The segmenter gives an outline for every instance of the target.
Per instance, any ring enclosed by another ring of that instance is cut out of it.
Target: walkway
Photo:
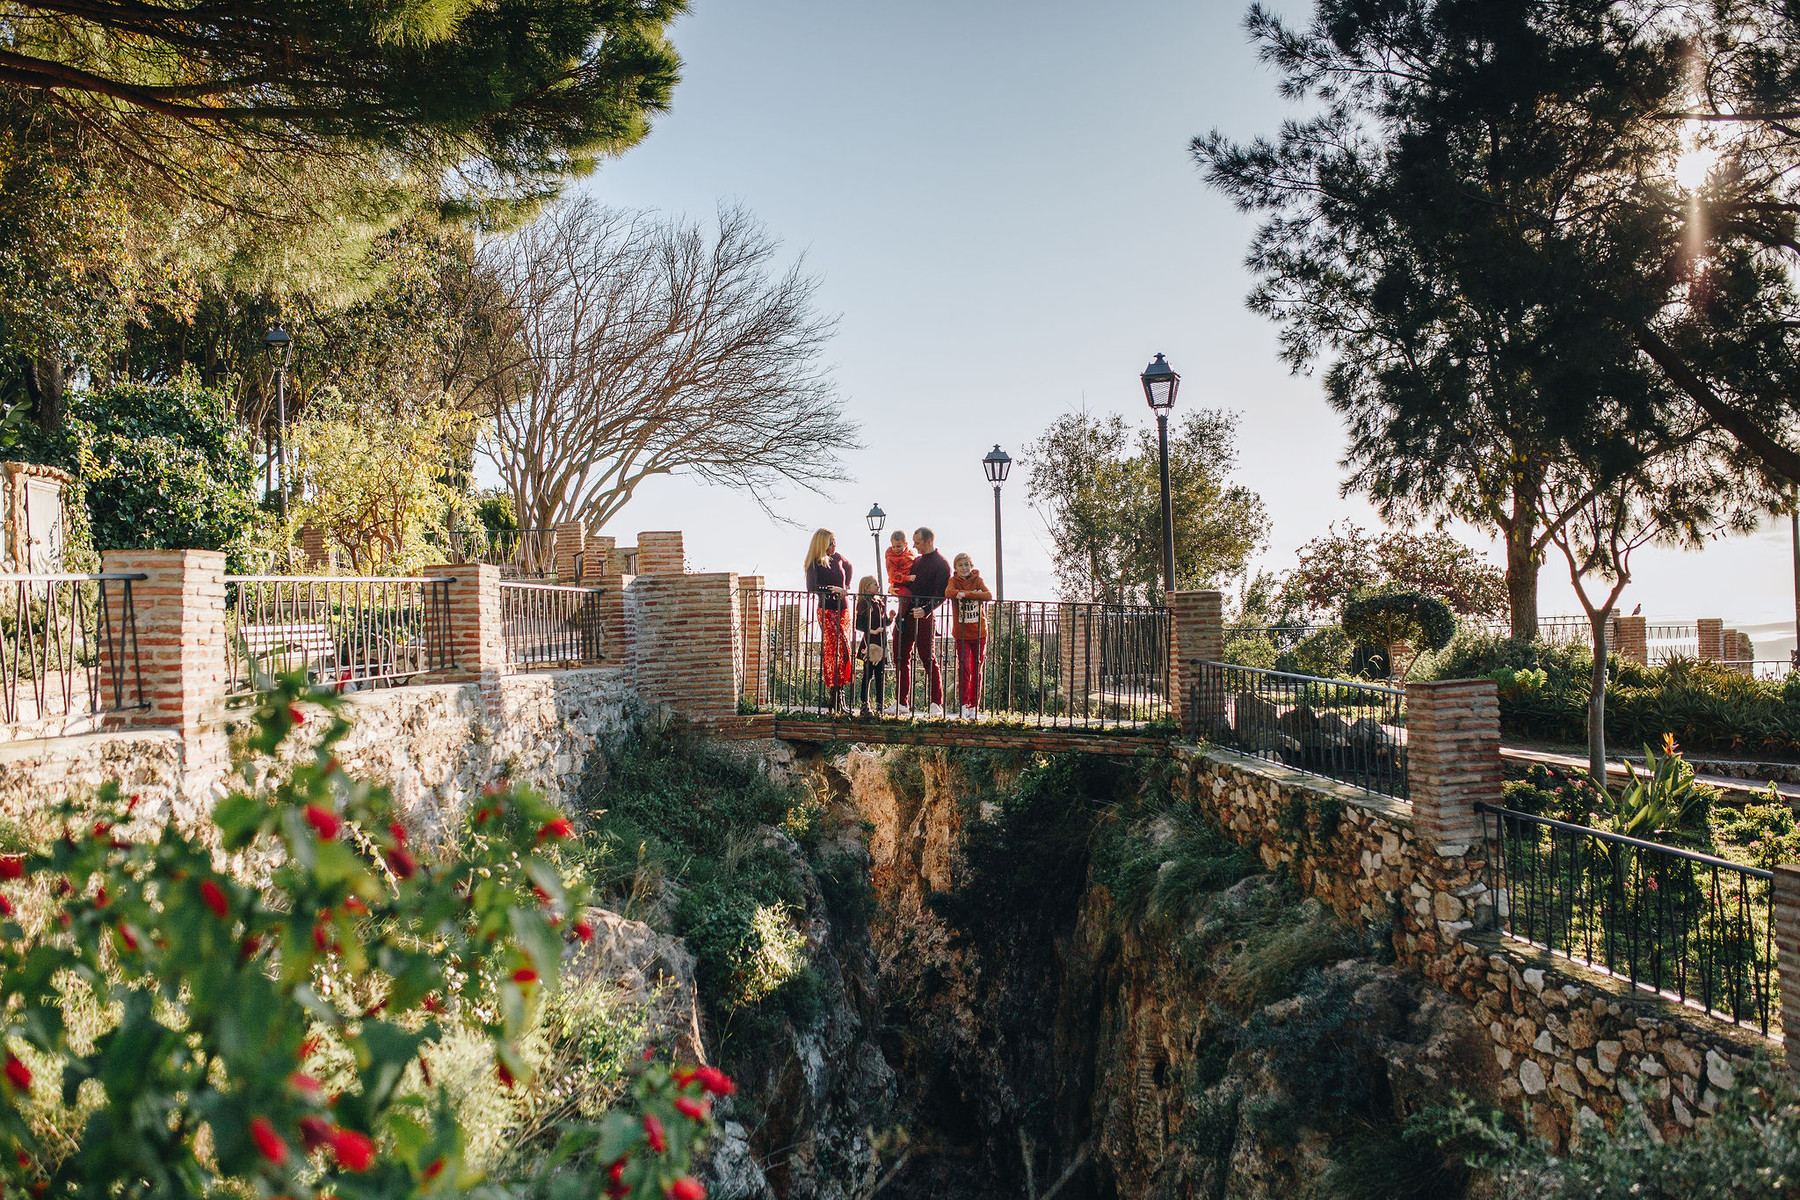
[[[1585,772],[1589,764],[1586,756],[1508,746],[1502,748],[1502,757],[1510,761],[1527,764],[1535,763]],[[1711,774],[1695,773],[1696,781],[1748,798],[1766,792],[1769,781],[1757,782],[1752,780]],[[1800,783],[1775,781],[1777,792],[1793,806],[1800,809]],[[1608,782],[1625,782],[1628,777],[1623,763],[1608,762]],[[1641,776],[1644,769],[1640,766],[1638,770]]]
[[[1015,723],[999,719],[900,720],[889,718],[782,713],[749,715],[690,722],[715,736],[737,739],[771,738],[820,744],[839,743],[942,746],[1058,753],[1076,751],[1127,756],[1147,747],[1165,747],[1179,739],[1174,727],[1128,723],[1105,727]]]

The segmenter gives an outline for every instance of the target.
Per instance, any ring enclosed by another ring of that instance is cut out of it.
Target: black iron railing
[[[1401,689],[1202,661],[1193,687],[1189,718],[1192,737],[1397,798],[1407,797],[1407,743],[1404,725],[1404,693]]]
[[[1775,966],[1771,872],[1704,854],[1491,805],[1479,804],[1489,843],[1489,887],[1500,900],[1495,906],[1497,926],[1508,935],[1628,979],[1633,984],[1701,1007],[1715,1016],[1754,1026],[1767,1034],[1775,1002]]]
[[[499,567],[504,579],[548,579],[556,577],[555,530],[551,528],[508,530],[483,529],[451,531],[451,552],[455,561],[489,563]]]
[[[229,689],[235,695],[256,689],[259,676],[305,669],[315,682],[347,689],[403,682],[416,675],[455,666],[449,619],[449,579],[431,577],[297,576],[227,576],[229,616],[227,634]]]
[[[599,662],[603,653],[601,594],[597,589],[504,581],[500,586],[502,626],[508,666],[520,669],[566,667]]]
[[[145,580],[146,575],[115,573],[85,574],[48,573],[0,575],[0,705],[0,716],[15,737],[41,723],[66,723],[70,719],[147,707],[138,648],[133,583]]]
[[[942,682],[942,704],[948,716],[960,715],[966,695],[977,719],[1068,727],[1134,726],[1170,717],[1169,616],[1161,607],[1022,601],[980,602],[988,633],[980,657],[959,648],[952,626],[954,601],[942,601],[926,620],[893,617],[908,598],[882,595],[874,599],[891,619],[882,643],[886,669],[871,674],[870,710],[889,716],[927,717],[932,703],[929,673],[920,660],[919,647],[928,646]],[[826,621],[843,630],[855,673],[843,696],[852,712],[862,707],[863,637],[857,630],[854,598],[839,617],[820,610],[818,595],[806,592],[765,590],[750,601],[757,615],[746,642],[753,660],[746,663],[747,695],[763,711],[817,713],[829,706],[832,693],[826,682]],[[903,689],[900,656],[904,648],[910,661]]]

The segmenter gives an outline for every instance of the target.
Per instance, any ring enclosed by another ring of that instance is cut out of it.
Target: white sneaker
[[[976,709],[972,706],[962,706],[960,713],[961,717],[966,720],[973,720],[976,716]]]
[[[929,717],[942,719],[945,715],[944,707],[940,704],[933,704],[929,708]]]

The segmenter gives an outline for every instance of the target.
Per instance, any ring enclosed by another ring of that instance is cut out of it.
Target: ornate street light
[[[290,335],[277,323],[265,334],[264,345],[275,370],[277,386],[277,465],[278,511],[285,529],[287,513],[287,482],[285,468],[285,376],[291,356],[292,340]]]
[[[1161,509],[1165,589],[1164,603],[1169,603],[1175,589],[1175,574],[1170,486],[1168,459],[1167,418],[1176,398],[1180,378],[1159,352],[1140,377],[1148,404],[1156,414],[1158,424],[1161,484]]]
[[[984,472],[994,491],[995,565],[995,600],[1004,600],[1001,518],[1001,486],[1008,477],[1011,464],[1011,458],[996,444],[993,449],[982,461]]]
[[[885,592],[882,580],[882,555],[880,543],[880,534],[885,526],[886,514],[876,502],[866,515],[866,522],[871,533],[874,549],[878,592]]]

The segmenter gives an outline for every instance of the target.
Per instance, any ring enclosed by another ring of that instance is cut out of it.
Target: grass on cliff
[[[784,1016],[806,1025],[819,1013],[819,978],[809,960],[801,925],[806,910],[808,855],[817,858],[822,812],[807,789],[771,776],[750,748],[668,728],[643,730],[611,750],[574,805],[581,835],[574,853],[606,905],[679,936],[694,956],[700,996],[722,1037],[753,1036]],[[840,863],[821,861],[812,864],[855,920],[862,909]]]

